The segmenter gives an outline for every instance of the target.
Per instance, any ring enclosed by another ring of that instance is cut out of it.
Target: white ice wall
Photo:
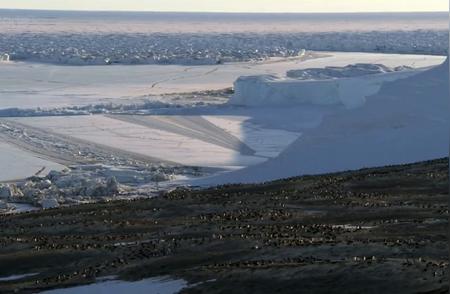
[[[269,75],[240,77],[234,84],[235,95],[229,101],[230,105],[249,106],[290,106],[302,104],[327,105],[344,105],[348,108],[352,108],[360,106],[364,104],[367,97],[377,93],[384,82],[393,81],[411,76],[421,72],[420,71],[406,71],[363,76],[352,78],[346,78],[322,80],[302,80],[287,78],[280,78]]]

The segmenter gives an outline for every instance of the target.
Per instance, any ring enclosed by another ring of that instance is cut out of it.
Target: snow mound
[[[0,56],[0,63],[9,62],[11,61],[10,55],[6,53],[5,53],[1,55]]]
[[[292,78],[303,80],[325,80],[339,78],[347,78],[368,75],[402,71],[406,70],[410,70],[413,68],[405,66],[401,66],[393,68],[388,67],[382,64],[356,63],[358,64],[353,64],[343,67],[335,67],[315,68],[295,70],[291,70],[287,72],[287,77]]]
[[[365,104],[355,109],[342,109],[326,116],[319,127],[305,131],[301,137],[277,157],[259,165],[205,180],[199,184],[212,185],[230,183],[252,183],[303,175],[319,174],[372,167],[409,163],[434,159],[448,156],[449,137],[448,132],[449,118],[448,114],[449,104],[449,65],[448,60],[441,65],[406,78],[381,83],[379,92],[368,97]],[[361,87],[358,83],[348,83],[348,89]],[[271,115],[276,115],[276,109],[271,109]]]
[[[320,105],[332,105],[341,103],[338,97],[338,89],[336,83],[325,81],[312,81],[306,82],[290,79],[284,79],[269,75],[264,75],[260,76],[247,76],[241,77],[235,82],[234,87],[235,92],[234,96],[230,99],[229,103],[233,105],[250,106],[281,105],[303,104],[310,103]]]
[[[407,70],[404,68],[390,69],[384,66],[376,65],[360,64],[341,68],[304,70],[299,79],[287,78],[281,78],[270,75],[240,77],[234,84],[235,93],[229,102],[232,105],[245,106],[291,106],[304,104],[323,105],[343,105],[350,109],[364,105],[367,97],[377,93],[384,82],[392,81],[408,77],[421,71]]]

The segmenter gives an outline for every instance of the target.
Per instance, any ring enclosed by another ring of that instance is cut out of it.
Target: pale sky
[[[183,11],[240,12],[386,12],[409,11],[448,11],[449,7],[449,0],[0,0],[0,8],[41,9],[82,10],[126,10],[149,11]]]

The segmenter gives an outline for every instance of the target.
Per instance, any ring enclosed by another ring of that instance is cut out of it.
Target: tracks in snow
[[[38,156],[66,166],[81,164],[90,164],[97,163],[117,165],[148,165],[163,164],[175,166],[180,166],[180,164],[116,148],[109,146],[88,141],[44,130],[20,123],[14,120],[0,119],[0,138],[7,143]]]
[[[243,155],[247,155],[251,156],[255,154],[255,151],[239,139],[217,126],[200,116],[154,116],[132,115],[107,115],[108,118],[114,119],[154,129],[161,130],[191,138],[197,139],[207,143],[216,145],[225,148],[239,152]]]

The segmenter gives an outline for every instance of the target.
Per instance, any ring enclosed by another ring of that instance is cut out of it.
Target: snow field
[[[232,87],[235,80],[241,76],[260,75],[273,75],[279,77],[285,76],[287,71],[310,68],[323,68],[329,66],[344,66],[356,63],[382,63],[387,67],[409,66],[414,68],[432,66],[443,62],[444,58],[439,56],[361,53],[325,53],[315,55],[320,58],[306,60],[298,59],[273,59],[265,62],[233,63],[222,65],[187,66],[171,65],[144,65],[140,66],[126,65],[120,65],[111,67],[91,66],[63,66],[27,63],[8,63],[0,64],[0,108],[2,116],[13,115],[17,112],[14,108],[23,109],[39,108],[44,109],[114,103],[133,104],[144,101],[148,95],[158,95],[170,93],[185,93],[194,91],[215,90]],[[159,101],[164,102],[164,96]]]
[[[217,119],[213,116],[201,117],[177,116],[135,116],[121,115],[113,116],[93,115],[95,116],[16,118],[15,121],[63,135],[92,142],[96,144],[110,146],[131,152],[149,156],[158,160],[172,162],[189,166],[209,167],[233,170],[260,163],[281,153],[287,146],[298,138],[300,134],[283,130],[269,129],[262,128],[247,122],[245,117],[222,116]]]
[[[35,175],[45,175],[52,170],[62,170],[67,167],[39,157],[26,151],[4,142],[0,141],[0,165],[1,169],[0,176],[0,182],[12,181],[21,179]]]

